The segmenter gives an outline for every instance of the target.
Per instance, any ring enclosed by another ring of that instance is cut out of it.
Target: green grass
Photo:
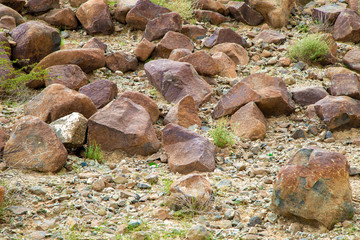
[[[210,131],[210,135],[213,139],[215,145],[222,148],[229,146],[232,146],[236,142],[235,140],[236,138],[232,131],[228,129],[227,124],[227,119],[224,118],[219,120],[218,121],[215,128],[211,130]]]
[[[194,18],[194,11],[197,7],[196,1],[194,0],[171,0],[173,1],[165,0],[150,0],[154,3],[160,6],[161,6],[165,7],[174,12],[177,12],[183,18],[181,19],[189,21],[192,23],[197,21]]]
[[[162,179],[162,181],[164,185],[162,189],[162,191],[163,193],[164,191],[165,195],[170,195],[170,186],[172,185],[173,181],[169,179],[165,178],[166,179]]]
[[[322,60],[328,52],[329,51],[329,47],[328,43],[325,39],[324,36],[317,34],[311,34],[298,41],[289,48],[289,52],[288,53],[291,58],[295,59],[309,63],[314,63]]]
[[[85,158],[97,160],[99,163],[103,163],[104,161],[103,155],[103,151],[101,149],[100,145],[96,144],[96,142],[92,142],[90,141],[88,145],[85,149]]]

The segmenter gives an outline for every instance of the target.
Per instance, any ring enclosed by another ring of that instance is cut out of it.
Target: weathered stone
[[[19,25],[25,22],[24,18],[16,11],[13,9],[9,7],[2,4],[0,4],[0,18],[4,16],[9,16],[14,17],[16,21],[16,25]]]
[[[81,4],[85,3],[87,0],[69,0],[70,6],[74,8],[78,8]]]
[[[82,87],[79,89],[79,93],[85,94],[85,95],[89,97],[96,107],[98,109],[102,108],[110,102],[116,97],[118,93],[118,89],[116,84],[108,80],[102,79],[104,80],[98,80]]]
[[[219,69],[218,65],[214,59],[208,54],[205,51],[201,50],[181,58],[177,61],[183,62],[187,62],[193,65],[195,69],[199,74],[209,76],[213,76],[219,73]]]
[[[18,12],[20,12],[23,8],[25,6],[26,2],[25,0],[0,0],[0,4],[2,4],[11,8]]]
[[[169,123],[163,130],[163,136],[162,140],[164,149],[168,157],[168,162],[170,170],[174,172],[178,172],[182,174],[186,174],[190,173],[194,171],[207,172],[213,171],[215,169],[215,165],[214,152],[215,148],[213,144],[208,140],[204,137],[198,134],[187,129],[172,123]]]
[[[355,73],[355,74],[357,73],[353,71],[343,67],[330,67],[326,69],[325,74],[327,78],[332,79],[333,76],[339,74],[348,74]]]
[[[126,23],[126,16],[129,11],[133,8],[135,7],[137,0],[119,0],[116,7],[114,15],[114,18],[121,23],[124,24]]]
[[[316,148],[302,148],[295,155],[279,172],[273,186],[272,207],[275,212],[285,216],[293,215],[308,220],[316,221],[322,224],[330,230],[336,223],[353,218],[354,210],[352,203],[352,196],[349,178],[349,164],[346,158],[341,154],[334,152],[330,152]]]
[[[54,9],[45,14],[40,16],[39,19],[46,21],[48,23],[57,27],[61,27],[63,29],[76,29],[78,26],[78,21],[75,14],[72,10],[71,8],[65,8],[61,9]]]
[[[84,144],[86,135],[87,125],[87,119],[81,114],[77,112],[74,112],[55,121],[50,124],[50,125],[66,148],[80,147]]]
[[[95,37],[94,37],[92,38],[87,42],[85,44],[82,48],[98,48],[104,51],[105,53],[107,49],[107,45],[97,38]]]
[[[220,25],[220,24],[225,22],[229,20],[226,17],[219,13],[211,11],[205,10],[195,10],[194,12],[195,14],[195,18],[200,22],[209,22],[214,25]]]
[[[181,31],[182,27],[182,21],[181,17],[178,13],[172,12],[168,13],[166,13],[161,15],[158,17],[148,21],[143,37],[150,41],[161,39],[167,32],[172,31],[178,32]]]
[[[113,72],[117,71],[118,70],[123,72],[124,73],[130,71],[134,71],[136,70],[138,65],[138,61],[135,55],[124,52],[116,52],[106,56],[106,67],[107,67]]]
[[[354,42],[356,43],[360,41],[360,18],[359,14],[349,9],[344,9],[337,18],[335,23],[334,26],[332,34],[335,40],[339,41],[348,42]]]
[[[224,53],[231,58],[232,61],[237,65],[244,65],[248,64],[249,60],[248,54],[246,50],[240,45],[235,43],[223,43],[218,45],[217,45],[211,49],[210,53],[213,54],[217,53],[218,52],[222,52]]]
[[[230,125],[236,135],[243,138],[252,140],[263,139],[266,133],[266,120],[263,114],[253,101],[242,107],[231,116]]]
[[[241,45],[242,47],[246,47],[247,45],[246,41],[238,34],[233,30],[229,28],[223,28],[216,30],[211,36],[204,41],[204,45],[207,47],[212,47],[218,44],[227,43],[235,43]]]
[[[337,62],[337,51],[338,49],[336,41],[334,39],[331,34],[325,34],[327,35],[323,35],[323,38],[327,43],[329,47],[329,50],[325,55],[319,62],[321,65],[325,65],[334,64]]]
[[[191,96],[186,96],[178,102],[175,106],[170,109],[164,120],[164,124],[173,123],[183,127],[187,128],[194,125],[201,126],[201,121],[198,115],[196,104],[194,100]]]
[[[33,116],[24,116],[19,122],[6,144],[4,151],[4,160],[7,166],[13,168],[28,169],[43,172],[57,172],[63,167],[67,159],[67,151],[56,134],[49,125],[38,118]]]
[[[356,49],[352,49],[345,54],[343,58],[343,62],[346,66],[352,70],[356,71],[356,72],[360,73],[360,50]]]
[[[303,87],[301,88],[297,88],[291,91],[292,95],[292,96],[295,103],[300,105],[305,106],[312,104],[313,104],[329,95],[326,90],[322,87]]]
[[[198,5],[197,5],[200,9],[204,10],[208,10],[220,13],[220,14],[227,15],[228,13],[228,12],[224,4],[220,3],[219,1],[211,0],[198,0]]]
[[[202,39],[206,37],[207,30],[203,27],[198,25],[183,25],[181,32],[183,34],[194,40],[198,40]]]
[[[165,35],[163,39],[159,42],[156,48],[156,55],[162,58],[168,58],[171,53],[172,50],[180,48],[184,48],[189,50],[192,52],[194,48],[192,41],[186,36],[182,34],[177,32],[170,31],[165,34]]]
[[[319,23],[324,24],[330,26],[334,24],[339,15],[346,7],[346,6],[338,4],[328,4],[318,8],[314,8],[312,13],[312,17],[314,21],[318,21]]]
[[[212,56],[215,61],[217,62],[219,70],[219,75],[223,77],[233,78],[237,77],[236,69],[236,65],[232,59],[229,56],[222,52],[217,52]]]
[[[4,156],[3,155],[4,148],[7,141],[9,137],[9,133],[2,127],[0,127],[0,157]]]
[[[334,75],[332,79],[331,80],[331,84],[330,91],[331,95],[336,96],[348,96],[353,98],[360,99],[360,83],[359,78],[356,74],[352,73],[350,74],[340,74]]]
[[[158,151],[160,145],[155,133],[150,116],[146,110],[141,106],[133,102],[128,98],[118,98],[110,103],[91,117],[88,122],[88,137],[89,141],[95,141],[103,150],[112,151],[119,149],[131,154],[149,155]]]
[[[29,13],[32,14],[36,14],[46,12],[50,10],[55,8],[59,8],[60,6],[59,0],[27,0],[27,8]]]
[[[182,58],[192,54],[193,53],[189,50],[187,49],[183,49],[179,48],[181,49],[174,49],[171,53],[168,59],[170,60],[177,61]]]
[[[14,17],[10,16],[4,16],[0,18],[0,28],[3,28],[8,30],[11,31],[16,28],[16,21]]]
[[[45,85],[48,86],[51,84],[56,83],[61,84],[71,89],[76,90],[84,86],[88,83],[88,79],[86,74],[83,72],[79,66],[72,64],[68,64],[70,65],[57,65],[47,68],[48,74],[46,78],[45,79]]]
[[[187,95],[189,95],[193,97],[198,107],[204,102],[208,101],[213,92],[210,86],[198,75],[196,71],[191,64],[188,63],[172,61],[173,60],[162,59],[164,60],[157,60],[151,61],[145,64],[144,68],[147,76],[150,82],[169,102],[176,103],[180,100]]]
[[[134,51],[135,56],[141,61],[146,61],[151,55],[156,46],[156,45],[152,43],[145,38],[144,37],[140,43],[139,43],[137,47]]]
[[[264,42],[266,42],[270,44],[272,43],[277,44],[281,44],[285,42],[286,38],[286,36],[282,34],[277,31],[273,30],[262,30],[254,39],[254,41],[257,41],[261,39]]]
[[[259,25],[264,19],[262,15],[258,12],[251,8],[245,3],[243,2],[231,1],[227,4],[227,8],[232,16],[238,21],[253,26]]]
[[[50,123],[62,117],[70,114],[74,112],[78,112],[82,114],[87,118],[93,115],[97,110],[90,98],[83,94],[77,92],[68,88],[63,85],[59,84],[51,84],[46,88],[38,95],[25,104],[24,111],[26,115],[32,115],[38,117],[45,122]]]
[[[58,30],[45,24],[41,22],[35,21],[29,21],[18,26],[10,33],[12,37],[16,43],[16,46],[12,50],[12,59],[20,60],[17,64],[21,66],[30,65],[38,62],[51,53],[60,49],[60,45],[61,39]]]

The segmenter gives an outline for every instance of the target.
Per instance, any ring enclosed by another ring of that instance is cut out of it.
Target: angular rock
[[[220,13],[220,14],[227,15],[228,12],[225,6],[225,5],[218,1],[210,0],[198,0],[198,5],[197,5],[200,9],[204,10],[208,10]]]
[[[74,8],[78,8],[81,4],[85,3],[87,0],[69,0],[70,6]]]
[[[89,97],[94,104],[97,109],[99,109],[103,107],[113,100],[117,96],[118,92],[118,89],[116,84],[108,80],[98,80],[80,88],[78,92],[84,94]]]
[[[137,92],[130,91],[126,91],[120,95],[119,98],[128,98],[133,102],[141,106],[148,112],[153,123],[156,123],[157,119],[158,120],[160,113],[160,111],[157,105],[151,98],[144,94]]]
[[[133,8],[127,13],[126,18],[126,23],[131,27],[141,30],[145,30],[148,21],[158,17],[162,14],[171,12],[170,10],[164,7],[159,6],[153,3],[149,0],[139,0],[138,2],[137,0],[135,7]]]
[[[228,9],[230,13],[237,21],[242,22],[248,25],[253,26],[259,25],[264,19],[262,15],[258,12],[251,8],[245,3],[244,2],[230,1],[227,5],[227,9]]]
[[[43,172],[57,172],[63,167],[67,159],[67,151],[56,134],[50,126],[38,118],[33,116],[24,116],[19,122],[6,144],[4,151],[4,161],[8,167],[33,170]]]
[[[253,140],[264,139],[266,132],[266,120],[263,114],[253,101],[242,107],[231,116],[230,125],[236,135],[242,138]]]
[[[241,45],[234,43],[223,43],[218,45],[217,45],[211,49],[210,53],[213,54],[217,53],[218,52],[222,52],[224,53],[231,58],[232,61],[237,65],[244,65],[248,64],[249,60],[249,57],[247,52]]]
[[[200,22],[209,22],[214,25],[219,25],[223,23],[228,21],[228,19],[226,17],[219,13],[211,11],[205,10],[196,10],[194,11],[195,15],[195,18]]]
[[[356,49],[352,49],[345,54],[343,58],[343,62],[348,68],[357,72],[360,73],[360,50]]]
[[[181,58],[177,61],[183,62],[187,62],[193,65],[195,69],[199,74],[209,76],[213,76],[219,73],[219,69],[218,65],[214,59],[208,54],[205,51],[201,50]]]
[[[314,21],[318,21],[319,23],[324,24],[329,26],[333,25],[340,14],[346,7],[347,6],[336,4],[329,4],[316,8],[314,8],[312,13],[312,17]]]
[[[82,87],[86,85],[88,81],[87,75],[83,72],[79,66],[73,64],[69,64],[67,65],[57,65],[47,68],[48,74],[45,80],[45,85],[48,86],[55,83],[61,84],[69,88],[74,90],[78,90]]]
[[[183,34],[194,40],[198,40],[202,39],[206,37],[207,30],[203,27],[198,25],[183,25],[181,32]]]
[[[192,41],[186,36],[180,33],[171,31],[166,33],[164,37],[158,44],[156,48],[156,55],[157,55],[162,58],[168,58],[171,53],[172,50],[180,48],[184,48],[189,50],[192,52],[194,48]]]
[[[360,41],[360,18],[359,14],[349,9],[344,9],[337,18],[335,23],[334,26],[332,34],[335,40],[338,41],[348,42],[352,42],[356,43]]]
[[[189,239],[198,240],[211,238],[211,235],[204,225],[199,224],[191,227],[187,235],[188,240]]]
[[[349,179],[349,164],[346,158],[342,155],[338,153],[314,148],[302,148],[295,155],[279,172],[273,186],[273,192],[271,205],[274,211],[285,216],[293,215],[308,220],[316,221],[322,224],[330,230],[336,223],[352,218],[354,211],[352,204],[352,194]]]
[[[235,43],[241,45],[242,47],[246,47],[247,45],[246,40],[244,39],[238,34],[233,30],[229,28],[222,28],[217,30],[211,35],[211,36],[204,41],[204,44],[205,46],[210,48],[216,45],[224,43]]]
[[[58,30],[45,24],[41,22],[35,21],[29,21],[18,26],[10,33],[12,37],[16,43],[16,46],[12,50],[12,59],[16,60],[20,60],[17,64],[22,67],[24,66],[33,64],[38,62],[51,53],[60,49],[61,38]]]
[[[50,54],[41,60],[37,66],[41,67],[44,69],[56,65],[77,64],[86,74],[92,71],[105,66],[105,59],[104,52],[100,49],[93,48],[91,49],[76,49],[62,50],[54,52]]]
[[[331,81],[330,93],[334,96],[348,96],[353,98],[360,99],[360,83],[359,78],[356,73],[353,73],[349,74],[340,74],[334,75]]]
[[[71,8],[65,8],[61,9],[54,9],[45,14],[40,16],[39,19],[46,21],[48,23],[57,27],[61,27],[63,29],[76,29],[78,26],[78,21],[75,14],[72,10]]]
[[[55,121],[50,124],[50,125],[57,135],[66,148],[82,147],[85,142],[86,133],[87,127],[87,119],[81,114],[77,112],[74,112]]]
[[[27,8],[29,13],[32,14],[36,14],[46,12],[50,10],[55,8],[59,8],[60,6],[59,0],[27,0]]]
[[[312,104],[313,104],[329,95],[327,91],[322,87],[318,87],[314,86],[315,87],[307,87],[297,88],[291,91],[292,95],[292,96],[295,103],[300,105],[302,106],[306,106]]]
[[[52,84],[46,88],[38,95],[25,104],[24,111],[26,115],[32,115],[38,117],[45,122],[50,123],[60,118],[70,114],[74,112],[78,112],[82,114],[87,118],[91,117],[97,110],[90,98],[83,94],[77,92],[68,88],[63,85],[59,84]]]
[[[211,57],[217,62],[220,73],[219,71],[219,75],[222,77],[234,78],[237,77],[236,66],[236,65],[232,59],[229,56],[222,52],[217,52]]]
[[[121,23],[124,24],[126,23],[126,16],[129,11],[133,8],[135,7],[137,0],[119,0],[116,7],[114,15],[114,18]]]
[[[16,11],[13,9],[0,3],[0,18],[4,16],[9,16],[14,17],[16,21],[16,25],[19,25],[25,22],[24,18]]]
[[[201,121],[198,115],[196,104],[192,96],[187,96],[182,99],[174,106],[170,109],[164,120],[164,124],[172,123],[176,124],[185,128],[187,128],[194,125],[201,126]]]
[[[0,0],[0,4],[2,4],[11,8],[18,12],[20,12],[23,8],[25,6],[26,2],[25,0]]]
[[[147,76],[150,82],[169,102],[176,103],[180,101],[184,96],[189,95],[193,97],[198,107],[204,102],[208,101],[213,92],[210,86],[198,75],[196,71],[191,64],[188,63],[172,61],[173,60],[162,59],[164,60],[157,60],[151,61],[145,64],[144,68]]]
[[[329,47],[329,50],[319,63],[322,65],[326,65],[335,64],[337,61],[337,53],[338,49],[336,41],[334,39],[331,34],[327,34],[323,35],[323,38],[327,43]]]
[[[317,114],[319,118],[325,122],[330,130],[347,128],[356,127],[360,127],[360,103],[359,101],[346,96],[328,96],[315,103],[314,107]]]
[[[354,73],[355,73],[355,72],[346,68],[342,67],[330,67],[326,69],[325,74],[327,78],[332,79],[333,76],[339,74],[343,74],[350,73],[348,74]]]
[[[89,141],[95,141],[103,150],[112,151],[119,149],[131,154],[149,155],[158,151],[160,146],[160,144],[157,138],[148,112],[141,106],[133,102],[128,98],[118,98],[110,103],[91,117],[88,122],[88,137]]]
[[[270,44],[272,43],[277,44],[281,44],[285,42],[286,40],[286,36],[282,34],[277,31],[273,30],[262,30],[254,39],[254,41],[257,41],[261,39],[262,41]]]
[[[134,71],[136,70],[138,65],[138,61],[135,55],[123,52],[114,52],[107,56],[106,57],[106,67],[107,67],[113,72],[118,71],[118,70],[123,72],[124,73],[130,71]]]
[[[114,25],[112,21],[110,11],[106,0],[88,0],[79,7],[76,13],[76,16],[88,34],[102,33],[103,34],[112,34],[114,31]]]
[[[150,57],[156,46],[156,45],[152,43],[145,38],[142,40],[134,51],[135,56],[141,61],[145,61]]]
[[[4,156],[3,155],[4,148],[9,137],[9,133],[2,127],[0,127],[0,157]]]
[[[172,12],[168,13],[165,13],[156,18],[153,19],[148,21],[143,37],[150,41],[161,39],[168,31],[180,32],[182,28],[182,21],[181,17],[178,13]]]
[[[187,49],[183,49],[179,48],[181,49],[174,49],[171,53],[168,59],[170,60],[177,61],[182,58],[192,54],[193,53],[189,50]]]
[[[212,172],[215,168],[215,163],[214,154],[215,148],[213,144],[208,140],[204,137],[198,134],[180,126],[172,123],[170,123],[162,130],[163,136],[162,141],[164,150],[168,157],[168,162],[170,170],[174,172],[178,172],[181,174],[186,174],[190,173],[194,171],[207,172]]]
[[[82,48],[98,48],[104,51],[105,53],[107,49],[107,45],[97,38],[95,37],[94,37],[92,38],[87,42],[85,44]]]

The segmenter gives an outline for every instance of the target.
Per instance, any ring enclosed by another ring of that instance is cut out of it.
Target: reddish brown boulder
[[[69,0],[70,6],[74,8],[78,8],[81,4],[85,3],[87,0]]]
[[[14,18],[11,16],[4,16],[0,18],[0,28],[3,28],[8,30],[11,31],[15,28],[16,28],[16,22],[15,18]]]
[[[26,2],[25,0],[0,0],[0,4],[2,4],[11,8],[18,12],[20,12],[23,8],[25,6]]]
[[[112,21],[110,11],[106,0],[89,0],[83,4],[77,9],[76,16],[88,34],[102,33],[105,34],[112,34],[114,30],[114,25]]]
[[[161,39],[167,32],[172,31],[178,32],[181,31],[182,27],[182,21],[181,17],[178,13],[172,12],[168,13],[166,13],[161,15],[158,17],[148,21],[143,37],[150,41]]]
[[[94,37],[92,38],[86,43],[85,44],[82,48],[98,48],[104,51],[105,53],[107,49],[107,45],[97,38],[95,37]]]
[[[6,36],[6,33],[2,32],[1,34],[0,32],[0,53],[6,52],[8,57],[10,58],[11,56],[11,47],[9,42]]]
[[[183,25],[181,32],[183,34],[194,40],[198,40],[202,39],[206,37],[207,30],[203,27],[198,25]]]
[[[141,61],[145,61],[150,57],[156,46],[156,45],[152,43],[145,38],[142,40],[134,51],[135,56]]]
[[[277,31],[273,30],[262,30],[254,39],[254,41],[257,41],[261,39],[262,41],[270,44],[272,43],[277,44],[281,44],[285,42],[286,38],[286,36],[282,34]]]
[[[356,43],[360,41],[360,18],[359,14],[349,9],[346,9],[340,13],[335,22],[332,34],[335,40],[339,41],[348,42],[354,42]]]
[[[88,137],[89,141],[95,142],[100,145],[103,150],[112,151],[120,149],[130,154],[149,155],[158,151],[160,146],[160,144],[157,138],[148,112],[141,106],[133,102],[128,98],[118,98],[110,103],[91,117],[88,121]]]
[[[314,107],[317,114],[319,118],[325,122],[330,130],[342,128],[360,127],[360,103],[359,101],[346,96],[328,96],[315,103]]]
[[[45,122],[50,123],[62,117],[75,112],[79,112],[87,118],[91,117],[97,110],[95,106],[89,97],[74,90],[72,90],[60,84],[51,84],[46,88],[39,94],[25,104],[24,109],[24,113],[27,115],[32,115],[38,117]]]
[[[220,14],[227,15],[228,13],[227,9],[226,9],[225,5],[218,1],[212,0],[197,0],[198,4],[197,6],[201,9],[204,10],[208,10],[220,13]]]
[[[91,83],[82,87],[79,89],[79,93],[81,93],[89,97],[94,104],[97,109],[99,109],[105,106],[110,102],[116,97],[118,93],[118,89],[116,84],[108,80],[99,80]]]
[[[162,58],[168,58],[171,53],[172,50],[180,48],[184,48],[189,50],[192,52],[194,48],[192,41],[186,36],[180,33],[171,31],[166,33],[164,37],[158,44],[156,48],[156,55],[157,55]]]
[[[348,96],[353,98],[360,99],[360,91],[359,93],[360,87],[360,83],[359,78],[356,74],[353,73],[349,74],[340,74],[334,75],[332,79],[331,80],[331,84],[330,91],[331,95],[336,96]]]
[[[9,7],[2,4],[0,4],[0,18],[4,16],[9,16],[14,17],[16,21],[16,25],[19,25],[25,22],[24,18],[16,11],[13,9]]]
[[[27,9],[30,14],[36,14],[46,12],[50,10],[55,8],[59,8],[60,6],[59,0],[27,0]]]
[[[163,135],[162,140],[164,150],[168,157],[168,162],[170,170],[174,172],[178,172],[181,174],[187,174],[195,171],[204,172],[212,172],[215,168],[215,148],[213,144],[208,140],[204,137],[198,134],[176,124],[170,123],[162,131]]]
[[[322,87],[317,87],[313,86],[315,87],[307,87],[297,88],[291,91],[292,95],[292,96],[295,103],[300,105],[302,106],[306,106],[312,104],[313,104],[329,95],[326,90]]]
[[[107,67],[113,72],[117,71],[121,71],[124,73],[130,71],[134,71],[136,70],[138,65],[138,61],[135,55],[123,52],[116,52],[114,53],[109,54],[111,55],[106,56],[106,67]]]
[[[226,17],[219,13],[211,11],[205,10],[196,10],[194,12],[195,14],[195,18],[200,22],[209,22],[214,25],[219,25],[225,22],[229,21]]]
[[[357,72],[360,73],[360,50],[356,49],[352,49],[345,54],[343,58],[343,62],[348,68]]]
[[[187,96],[182,99],[174,106],[172,107],[166,116],[164,120],[164,124],[173,123],[183,127],[187,128],[193,125],[201,126],[201,121],[198,115],[196,104],[192,96]]]
[[[126,16],[129,11],[133,8],[134,8],[137,2],[137,0],[120,0],[122,1],[118,1],[115,11],[114,16],[115,19],[121,23],[124,24],[126,23]]]
[[[170,60],[177,61],[182,58],[186,56],[190,55],[193,53],[189,50],[187,49],[183,49],[179,48],[181,49],[174,49],[171,53],[168,59]]]
[[[187,62],[193,65],[195,69],[199,74],[209,76],[213,76],[219,73],[219,67],[215,60],[208,54],[205,51],[201,50],[181,58],[177,61],[183,62]]]
[[[244,65],[248,64],[249,60],[248,54],[246,50],[240,45],[235,43],[225,43],[217,45],[211,49],[210,53],[213,54],[217,53],[218,52],[222,52],[224,53],[231,58],[232,61],[237,65]]]
[[[230,1],[227,5],[227,9],[228,9],[232,17],[234,17],[237,21],[242,22],[248,25],[255,26],[260,24],[264,19],[262,15],[258,12],[251,8],[245,3],[244,2]]]
[[[12,37],[16,43],[16,46],[12,50],[12,59],[16,60],[20,60],[17,64],[21,66],[31,65],[38,62],[51,53],[60,49],[61,38],[58,30],[45,24],[41,22],[35,21],[29,21],[18,26],[10,33]]]
[[[355,72],[346,68],[342,67],[330,67],[326,69],[325,74],[327,78],[332,79],[333,76],[338,74],[355,73]]]
[[[335,22],[339,15],[346,7],[347,6],[336,4],[328,4],[317,8],[314,8],[312,13],[312,17],[314,21],[318,21],[319,23],[324,24],[330,26],[332,26]]]
[[[147,76],[150,82],[169,102],[176,103],[180,101],[184,96],[189,95],[193,97],[198,107],[204,102],[208,101],[213,92],[211,88],[198,74],[191,64],[188,63],[172,61],[172,60],[163,59],[161,60],[157,60],[151,61],[145,64],[144,68]]]
[[[86,74],[92,71],[105,66],[105,59],[104,52],[100,49],[93,48],[91,49],[76,49],[62,50],[54,52],[45,57],[43,60],[41,60],[37,66],[41,67],[44,69],[56,65],[77,64]]]
[[[141,106],[148,112],[153,123],[156,123],[157,119],[158,120],[160,113],[160,111],[156,103],[149,97],[143,94],[138,92],[126,91],[119,96],[119,98],[128,98],[135,103]]]
[[[2,127],[0,127],[0,157],[4,156],[3,155],[4,148],[9,137],[9,133]]]
[[[75,14],[71,9],[72,8],[65,8],[61,9],[54,9],[45,14],[40,16],[39,19],[46,21],[48,23],[57,27],[61,27],[63,29],[76,29],[78,26],[78,21]]]
[[[77,90],[88,83],[88,79],[86,74],[83,72],[79,66],[72,64],[68,64],[70,65],[57,65],[47,68],[48,72],[48,74],[45,80],[45,85],[48,86],[55,83],[61,84],[71,89],[76,90]]]
[[[204,41],[204,45],[209,48],[214,46],[218,44],[227,43],[235,43],[241,45],[242,47],[246,47],[247,45],[246,41],[238,34],[233,30],[229,28],[223,28],[216,30],[211,36]]]
[[[67,158],[67,151],[54,131],[50,126],[38,118],[33,116],[25,116],[20,120],[5,146],[4,153],[4,161],[8,167],[22,169],[26,169],[43,172],[57,172],[65,165]]]
[[[266,132],[266,120],[263,114],[253,101],[242,107],[231,116],[230,124],[231,128],[237,136],[247,139],[254,140],[260,139],[264,139]]]
[[[349,164],[346,158],[342,154],[334,152],[330,152],[316,148],[303,148],[297,152],[293,158],[279,171],[273,186],[273,191],[271,207],[277,213],[286,216],[293,215],[307,220],[319,222],[329,229],[330,229],[337,223],[353,217],[354,211],[352,204],[352,194],[349,179]]]
[[[162,14],[171,12],[170,10],[164,7],[159,6],[153,3],[149,0],[139,0],[136,4],[134,8],[133,8],[127,13],[126,18],[126,23],[130,26],[136,29],[143,30],[145,30],[148,21],[158,17]]]
[[[236,65],[232,59],[229,56],[222,52],[216,52],[212,57],[216,62],[218,64],[219,72],[220,70],[219,75],[223,77],[233,78],[237,77],[236,66]]]

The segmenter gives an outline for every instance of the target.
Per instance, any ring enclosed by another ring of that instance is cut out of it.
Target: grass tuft
[[[224,118],[219,120],[218,121],[215,128],[210,131],[210,135],[213,139],[215,145],[222,148],[235,144],[235,136],[231,130],[228,130],[227,124],[227,120],[228,119]]]
[[[181,16],[183,20],[186,20],[192,23],[197,21],[194,18],[194,11],[197,7],[197,5],[196,1],[192,0],[150,0],[154,3],[160,6],[161,6],[165,7],[174,12],[176,12]]]
[[[90,141],[88,145],[85,149],[85,158],[97,160],[99,163],[103,163],[104,161],[103,155],[103,151],[101,149],[100,145],[97,145],[95,141],[93,142]]]

